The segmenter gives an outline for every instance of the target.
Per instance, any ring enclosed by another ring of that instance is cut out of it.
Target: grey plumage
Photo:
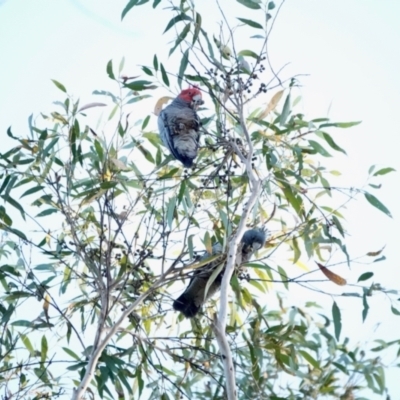
[[[160,136],[163,143],[177,160],[181,161],[185,167],[192,167],[193,161],[197,156],[199,145],[200,133],[199,131],[201,124],[200,120],[195,110],[202,103],[200,90],[196,88],[184,89],[179,96],[173,100],[171,104],[161,111],[158,120],[158,124]]]
[[[174,301],[173,306],[174,309],[183,313],[188,318],[194,317],[199,311],[204,303],[216,293],[220,288],[224,272],[224,269],[221,271],[209,287],[206,296],[205,294],[207,283],[213,272],[220,264],[226,262],[226,257],[221,257],[205,265],[198,268],[194,273],[185,291]],[[240,265],[249,261],[254,253],[264,245],[266,238],[266,230],[255,228],[245,232],[241,241],[236,258],[236,265]],[[212,247],[212,255],[222,254],[222,246],[218,243]],[[200,259],[203,260],[212,256],[208,253]]]

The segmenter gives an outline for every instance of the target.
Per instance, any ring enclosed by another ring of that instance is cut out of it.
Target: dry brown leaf
[[[222,100],[222,103],[225,104],[228,99],[233,93],[233,91],[231,89],[225,88]]]
[[[285,90],[281,90],[274,94],[267,106],[266,109],[258,114],[257,119],[262,120],[271,112],[275,109],[283,95],[284,91]]]
[[[78,110],[78,113],[90,108],[97,107],[102,107],[106,106],[106,104],[97,102],[93,102],[95,103],[90,103],[83,106]]]
[[[384,250],[385,246],[380,250],[375,252],[369,252],[365,255],[369,256],[374,257],[379,255]]]
[[[333,272],[324,266],[318,263],[316,263],[325,276],[331,281],[340,286],[343,286],[347,284],[347,281],[343,278]]]
[[[112,163],[119,169],[122,170],[128,170],[129,168],[120,160],[115,158],[111,158]]]
[[[47,293],[44,298],[43,309],[46,319],[47,322],[49,322],[49,316],[48,312],[50,304],[50,297]]]
[[[173,99],[172,97],[168,96],[163,96],[165,97],[161,97],[156,103],[154,110],[154,114],[158,117],[163,107],[163,105],[167,103],[168,101]]]

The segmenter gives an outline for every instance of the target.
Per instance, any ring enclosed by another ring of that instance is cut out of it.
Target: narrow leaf
[[[111,79],[115,80],[115,77],[113,71],[112,60],[110,60],[107,64],[106,70],[108,75]]]
[[[173,17],[169,22],[163,33],[165,33],[171,28],[178,22],[185,20],[187,20],[191,21],[192,19],[188,16],[185,14],[180,14],[180,15]]]
[[[397,171],[393,168],[389,167],[385,168],[379,170],[373,174],[373,176],[384,175],[393,171]]]
[[[290,93],[289,93],[286,98],[279,120],[279,124],[282,126],[285,124],[288,117],[290,113],[290,101],[291,97]]]
[[[238,19],[245,24],[246,24],[254,28],[259,29],[263,29],[263,26],[260,24],[254,21],[248,19],[240,18],[236,18]]]
[[[165,85],[169,87],[169,80],[166,72],[162,63],[161,62],[160,66],[162,77],[162,79],[165,84]]]
[[[121,16],[121,20],[123,20],[123,19],[128,12],[137,4],[139,0],[130,0],[123,10]]]
[[[330,127],[347,128],[355,126],[361,123],[361,121],[357,121],[355,122],[334,123],[330,123],[322,124],[319,128]]]
[[[188,64],[189,58],[189,49],[187,49],[183,55],[181,61],[178,77],[178,84],[181,89],[182,81],[183,77]]]
[[[391,310],[394,315],[400,316],[400,311],[392,306],[391,305]]]
[[[368,313],[369,307],[367,300],[366,290],[364,290],[363,299],[363,307],[362,316],[363,322],[364,322],[366,318]]]
[[[318,362],[308,353],[302,350],[299,351],[299,352],[314,368],[319,369],[320,369],[320,366]]]
[[[332,311],[333,320],[334,324],[335,334],[336,340],[339,340],[342,326],[341,321],[341,314],[340,310],[337,305],[336,302],[333,302]]]
[[[343,286],[347,284],[347,281],[321,264],[320,263],[316,263],[325,276],[331,281],[340,286]]]
[[[251,57],[257,59],[260,57],[254,52],[250,50],[241,50],[238,54],[238,56],[246,56]]]
[[[52,79],[53,84],[54,83],[57,88],[66,93],[67,91],[64,85],[57,81]]]
[[[153,60],[153,66],[156,71],[158,71],[158,65],[159,67],[158,60],[158,59],[156,55],[154,55]]]
[[[29,336],[23,335],[25,334],[20,334],[21,338],[22,341],[25,346],[32,356],[34,355],[34,350],[32,345],[28,337]]]
[[[212,247],[211,238],[208,231],[206,231],[204,238],[204,244],[208,253],[211,255],[212,253]]]
[[[328,134],[324,132],[323,131],[322,136],[326,141],[329,145],[329,146],[335,150],[339,151],[345,154],[347,154],[346,151],[336,144],[332,137]]]
[[[167,221],[168,225],[172,230],[172,223],[174,215],[175,208],[176,202],[176,197],[171,197],[168,203],[167,210]]]
[[[313,140],[309,140],[309,145],[317,152],[322,155],[326,157],[331,157],[331,156],[325,149],[322,145],[317,142]]]
[[[45,335],[43,335],[41,341],[41,360],[42,364],[46,359],[47,357],[48,345],[47,340]]]
[[[251,0],[237,0],[237,2],[251,9],[255,9],[256,10],[261,8],[259,4],[254,2]]]
[[[371,272],[368,272],[364,273],[359,277],[357,282],[365,281],[371,278],[374,274]]]
[[[392,218],[392,216],[390,212],[384,204],[379,201],[376,197],[371,194],[367,192],[365,192],[364,195],[368,202],[375,207],[387,215]]]
[[[194,31],[192,43],[194,45],[198,38],[200,32],[202,20],[201,15],[198,13],[196,13],[195,29]]]
[[[87,109],[97,107],[103,107],[107,105],[105,103],[101,103],[95,102],[94,103],[90,103],[83,106],[77,111],[79,113]]]
[[[68,348],[64,347],[61,348],[69,355],[73,358],[79,361],[80,359],[78,355]]]

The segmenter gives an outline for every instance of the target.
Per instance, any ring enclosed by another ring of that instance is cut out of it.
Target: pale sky
[[[287,0],[276,23],[269,46],[270,57],[275,70],[290,61],[284,76],[301,73],[310,75],[301,78],[304,114],[310,118],[329,116],[334,121],[364,121],[360,126],[345,130],[339,130],[334,139],[347,151],[348,156],[336,156],[329,166],[346,174],[344,182],[348,185],[360,186],[364,183],[370,164],[400,169],[399,141],[400,129],[396,119],[400,104],[400,23],[400,0],[394,0]],[[0,130],[6,143],[0,152],[12,145],[6,136],[6,129],[11,125],[16,135],[25,135],[28,115],[51,110],[53,101],[63,98],[50,79],[55,79],[63,83],[76,98],[81,97],[81,104],[103,100],[92,94],[93,90],[109,89],[111,84],[105,72],[106,64],[112,58],[116,66],[123,56],[126,60],[124,73],[135,76],[139,71],[138,64],[151,65],[153,54],[158,53],[167,69],[176,69],[175,61],[167,59],[167,39],[161,35],[171,15],[159,7],[155,12],[147,5],[132,10],[121,23],[120,14],[128,0],[0,0]],[[400,209],[399,177],[398,172],[382,177],[382,189],[373,192],[391,211],[394,218],[390,219],[366,203],[362,196],[350,206],[346,215],[351,236],[349,243],[350,253],[355,256],[379,249],[385,245],[386,261],[367,267],[358,265],[340,272],[353,284],[364,271],[373,271],[377,282],[388,288],[399,289],[399,247],[398,240]],[[382,296],[370,299],[370,312],[364,326],[361,319],[361,301],[347,298],[337,299],[343,318],[343,334],[362,339],[383,338],[389,340],[399,339],[400,317],[394,316]],[[229,5],[229,14],[256,19],[254,13],[248,13],[233,0],[220,0],[222,7]],[[396,374],[389,374],[387,379],[392,390],[392,398],[400,398]],[[201,0],[200,11],[205,19],[212,0]],[[331,298],[325,298],[326,304],[331,305]],[[379,322],[381,327],[373,332]]]

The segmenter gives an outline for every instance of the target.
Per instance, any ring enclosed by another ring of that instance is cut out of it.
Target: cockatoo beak
[[[192,105],[193,103],[194,108],[198,108],[200,105],[204,104],[204,100],[203,102],[202,98],[200,94],[196,94],[198,95],[193,96],[192,101]]]

